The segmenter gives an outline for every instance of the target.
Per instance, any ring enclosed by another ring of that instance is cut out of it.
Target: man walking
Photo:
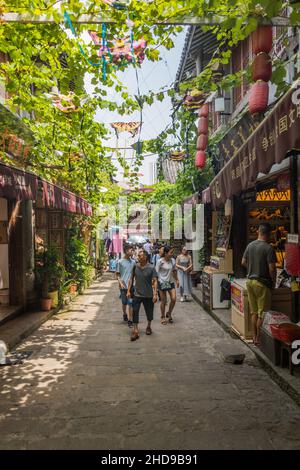
[[[147,319],[146,335],[152,335],[151,323],[153,319],[154,304],[157,302],[157,274],[155,269],[148,261],[148,253],[143,249],[139,249],[138,264],[134,267],[128,288],[127,297],[131,298],[131,289],[135,281],[135,285],[133,299],[133,330],[131,336],[131,341],[136,341],[139,337],[139,331],[138,327],[139,321],[139,313],[141,305],[143,303]]]
[[[116,275],[118,280],[120,291],[120,295],[122,303],[123,313],[123,320],[127,322],[129,327],[132,327],[133,324],[132,319],[133,314],[132,305],[132,299],[127,297],[127,292],[130,279],[136,262],[132,259],[133,253],[133,248],[129,246],[126,246],[124,252],[125,252],[123,260],[118,261],[116,269]],[[128,315],[127,312],[127,305],[128,307]]]
[[[275,287],[276,277],[276,255],[273,248],[270,245],[271,226],[267,223],[260,223],[258,233],[258,239],[250,243],[247,247],[243,256],[242,265],[247,268],[248,275],[247,288],[249,303],[252,317],[253,335],[253,341],[255,345],[259,345],[260,329],[262,325],[264,312],[268,311],[271,307],[271,288]]]

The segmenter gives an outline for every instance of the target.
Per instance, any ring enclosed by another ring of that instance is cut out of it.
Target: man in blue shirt
[[[125,251],[124,258],[117,263],[116,271],[116,275],[118,280],[120,291],[120,297],[122,302],[123,314],[123,320],[127,322],[129,327],[132,327],[133,312],[132,309],[132,299],[127,299],[127,293],[129,282],[131,278],[135,262],[132,258],[133,254],[133,248],[130,246],[126,246]],[[127,305],[128,307],[128,315],[127,312]]]

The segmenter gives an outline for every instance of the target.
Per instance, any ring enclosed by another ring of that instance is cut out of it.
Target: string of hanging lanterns
[[[255,83],[251,87],[249,98],[249,110],[251,114],[260,113],[265,111],[268,105],[269,91],[269,85],[268,83],[272,75],[272,65],[271,58],[269,54],[272,48],[273,37],[272,36],[272,25],[261,25],[251,34],[252,44],[252,50],[255,56],[252,66],[252,78]]]
[[[198,126],[198,130],[197,149],[195,157],[195,166],[199,169],[204,168],[206,161],[206,150],[208,142],[208,125],[209,105],[206,103],[200,108],[198,113],[199,117]]]

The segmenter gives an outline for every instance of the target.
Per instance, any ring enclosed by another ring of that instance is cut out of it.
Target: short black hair
[[[270,235],[270,234],[272,230],[271,226],[268,222],[264,222],[259,224],[259,231],[261,234],[262,235]]]
[[[148,253],[144,248],[140,248],[139,251],[142,251],[146,256],[148,259],[149,255]]]
[[[124,252],[126,253],[128,250],[133,248],[132,245],[128,245],[130,244],[124,246]]]

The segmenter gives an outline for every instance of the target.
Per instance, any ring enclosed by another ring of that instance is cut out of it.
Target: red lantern
[[[262,52],[269,53],[272,48],[272,26],[270,25],[261,25],[259,26],[258,26],[257,30],[252,33],[252,50],[254,54],[259,54],[257,53]]]
[[[207,118],[209,113],[209,106],[208,104],[205,104],[200,108],[199,113],[199,117],[203,117]]]
[[[208,135],[206,134],[200,134],[197,140],[197,150],[202,150],[203,152],[206,148],[208,143]]]
[[[203,134],[207,134],[208,132],[208,119],[205,117],[200,117],[198,123],[198,135]]]
[[[258,80],[252,87],[250,92],[249,101],[249,110],[251,114],[262,112],[266,110],[268,104],[269,88],[269,84],[262,80]]]
[[[195,158],[195,166],[198,168],[203,168],[205,166],[206,162],[206,153],[204,151],[200,150],[198,151],[197,152]]]
[[[255,82],[258,80],[264,80],[265,82],[269,81],[272,75],[272,66],[271,59],[269,55],[265,53],[259,53],[255,58],[252,67],[252,77]]]

